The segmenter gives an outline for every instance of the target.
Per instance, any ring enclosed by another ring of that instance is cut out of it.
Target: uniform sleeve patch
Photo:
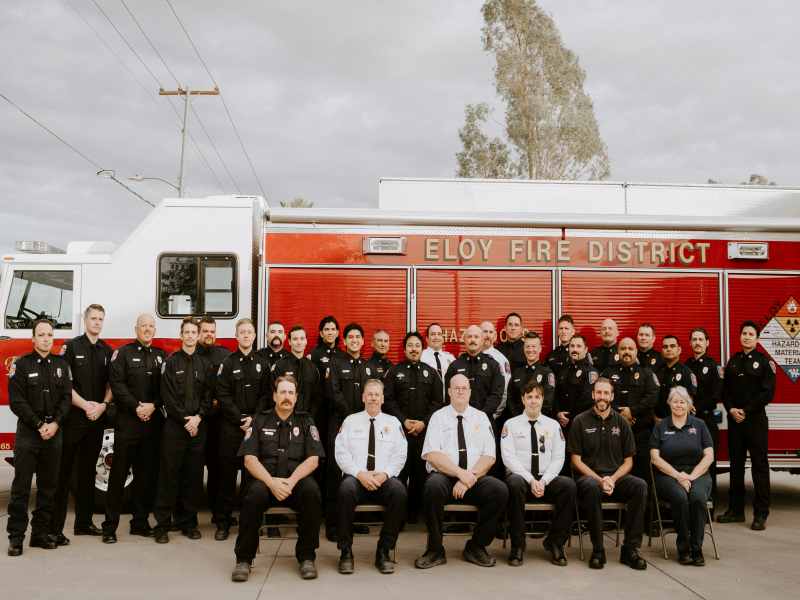
[[[652,375],[655,385],[660,387],[660,383],[658,378],[656,374],[653,371]]]
[[[162,363],[161,370],[161,371],[162,376],[165,372],[166,368],[166,363]]]
[[[223,371],[224,365],[221,363],[218,369],[217,374],[219,376],[221,375]]]
[[[119,350],[115,349],[113,353],[111,358],[111,362],[114,362],[118,356]]]
[[[697,386],[697,380],[696,375],[692,372],[691,374],[690,372],[690,377],[692,385],[696,388]]]
[[[599,376],[597,371],[590,371],[589,374],[589,383],[593,385],[597,380]]]
[[[549,386],[554,388],[556,383],[555,379],[555,375],[553,373],[549,373],[547,381]]]
[[[315,425],[311,425],[309,429],[310,433],[311,436],[314,441],[318,442],[320,441],[320,437],[319,432],[316,426]]]
[[[59,355],[63,357],[66,353],[67,348],[67,344],[66,343],[62,345],[59,351]]]

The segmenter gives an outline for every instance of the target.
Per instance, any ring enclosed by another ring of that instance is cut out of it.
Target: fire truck
[[[19,253],[1,257],[0,272],[0,452],[11,457],[17,420],[8,407],[7,374],[13,359],[31,351],[31,322],[43,316],[55,322],[56,347],[83,332],[81,309],[92,302],[104,305],[107,311],[103,336],[114,348],[132,339],[136,315],[149,312],[156,317],[156,345],[170,351],[177,349],[179,322],[184,316],[207,314],[216,317],[219,343],[235,348],[234,323],[241,317],[254,318],[262,346],[269,319],[305,326],[312,345],[319,321],[325,314],[364,325],[368,340],[377,328],[388,330],[392,343],[391,360],[400,360],[402,335],[436,321],[444,327],[449,352],[459,353],[461,332],[471,323],[495,320],[502,339],[505,314],[519,312],[525,327],[542,335],[545,356],[553,346],[558,315],[570,313],[591,347],[599,344],[599,324],[607,316],[616,319],[622,336],[635,336],[639,323],[654,324],[658,341],[666,334],[679,336],[685,361],[691,354],[688,339],[690,328],[702,325],[711,335],[710,355],[724,364],[739,348],[738,327],[744,319],[755,319],[761,330],[761,349],[769,355],[777,374],[777,392],[767,410],[770,420],[769,455],[772,468],[800,471],[800,301],[800,189],[745,186],[429,179],[381,179],[377,209],[275,208],[256,196],[230,196],[164,199],[119,246],[106,242],[72,242],[63,253]],[[103,488],[113,451],[113,430],[109,430],[98,465],[98,487]],[[724,420],[719,460],[724,468],[727,458]]]

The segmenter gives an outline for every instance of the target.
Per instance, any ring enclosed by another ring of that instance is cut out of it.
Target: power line
[[[244,143],[223,95],[221,90],[219,96],[225,111],[240,145],[242,151],[246,158],[251,171],[260,189],[262,196],[266,199],[266,193],[249,154],[246,149]],[[168,5],[202,65],[210,78],[216,87],[220,87],[205,61],[202,57],[190,34],[178,15],[171,1],[172,0],[164,0]]]
[[[59,141],[95,168],[98,169],[98,173],[104,171],[101,165],[89,157],[77,148],[33,116],[4,94],[0,92],[0,97],[16,109],[26,117]],[[143,201],[153,207],[156,207],[154,204],[136,192],[112,177],[116,181],[122,185],[126,190],[136,196]]]
[[[105,11],[101,7],[96,0],[91,1],[97,9],[108,22],[123,42],[133,54],[159,87],[163,89],[163,86],[158,78],[153,72],[128,40]],[[219,177],[211,166],[193,135],[189,132],[188,136],[193,146],[203,162],[217,183],[217,186],[220,191],[224,191],[224,187]],[[182,122],[182,118],[179,112],[170,99],[169,104],[180,124]]]
[[[224,169],[227,175],[237,192],[237,193],[241,194],[241,190],[228,167],[226,163],[223,159],[213,140],[196,110],[194,105],[190,105],[190,109],[208,140]]]
[[[157,48],[145,31],[143,27],[126,3],[125,0],[120,0],[120,2],[136,25],[143,36],[150,46],[150,47],[159,59],[166,70],[170,75],[178,86],[180,87],[180,82],[174,72],[170,68]]]

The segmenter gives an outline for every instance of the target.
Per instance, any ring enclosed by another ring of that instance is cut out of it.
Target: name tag
[[[235,369],[237,370],[233,370],[232,373],[240,373],[241,371],[241,369]]]
[[[676,432],[674,431],[665,431],[665,435],[675,435]]]
[[[274,435],[276,430],[274,429],[269,429],[265,428],[261,430],[263,434],[268,436],[272,436]]]
[[[592,428],[589,428],[585,429],[585,433],[592,434],[590,433],[595,433],[597,430],[596,426]]]
[[[343,373],[341,374],[350,373],[350,370],[349,369],[345,370],[343,369],[341,372]]]
[[[28,376],[30,378],[38,377],[38,373],[34,372],[33,373],[29,373]]]
[[[140,362],[141,360],[141,358],[132,358],[132,362]]]
[[[80,359],[82,359],[86,357],[83,355],[76,355],[75,358]]]

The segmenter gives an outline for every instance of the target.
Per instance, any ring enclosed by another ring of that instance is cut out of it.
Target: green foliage
[[[290,200],[285,200],[280,201],[280,207],[301,208],[310,208],[314,206],[313,201],[309,201],[300,196],[297,196]]]

